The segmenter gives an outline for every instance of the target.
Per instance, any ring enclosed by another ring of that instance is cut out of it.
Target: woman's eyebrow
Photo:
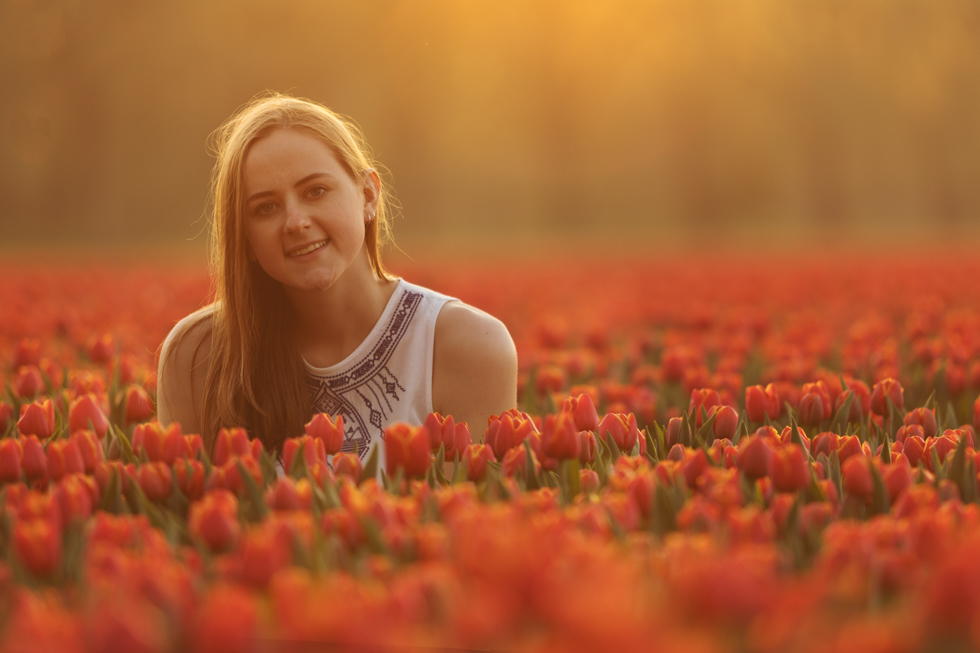
[[[306,176],[295,183],[293,187],[299,187],[311,180],[320,177],[334,178],[331,174],[324,172],[315,172]],[[246,203],[249,203],[256,199],[266,196],[273,195],[274,191],[262,191],[253,194],[247,198]]]

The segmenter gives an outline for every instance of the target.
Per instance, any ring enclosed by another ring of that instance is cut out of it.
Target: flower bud
[[[176,475],[179,489],[189,500],[194,501],[199,499],[203,496],[204,490],[204,466],[202,462],[192,459],[178,460],[172,465]]]
[[[694,389],[691,393],[691,397],[689,405],[689,410],[694,412],[695,427],[700,428],[703,420],[701,408],[703,407],[706,413],[712,406],[720,405],[720,399],[717,391],[713,389]]]
[[[403,468],[406,478],[418,478],[424,476],[431,465],[430,444],[428,432],[421,427],[415,427],[403,422],[396,422],[385,429],[384,437],[386,448],[386,470],[389,477],[394,477],[398,468]]]
[[[67,474],[76,473],[84,473],[85,469],[83,460],[76,441],[72,440],[57,440],[49,443],[46,452],[48,474],[55,482]]]
[[[889,415],[888,411],[887,398],[890,398],[897,411],[901,411],[904,407],[904,400],[903,389],[900,383],[894,378],[887,378],[875,384],[871,396],[871,408],[874,413],[884,416]]]
[[[346,476],[352,479],[355,483],[359,481],[363,471],[363,464],[359,456],[353,453],[336,453],[333,457],[333,471],[338,476]]]
[[[806,488],[810,481],[809,468],[803,449],[796,445],[788,444],[778,447],[773,451],[771,468],[773,472],[771,476],[774,488],[780,492],[795,492]]]
[[[188,524],[191,535],[203,541],[212,552],[219,553],[232,549],[238,540],[241,529],[238,519],[238,499],[230,492],[223,489],[217,489],[208,492],[201,501],[191,504],[188,519]]]
[[[162,462],[148,462],[140,466],[138,472],[138,478],[141,489],[151,501],[158,502],[163,501],[170,497],[173,489],[173,481],[170,467]]]
[[[219,432],[214,447],[213,464],[217,466],[222,466],[228,462],[233,456],[250,456],[251,452],[249,438],[244,428],[222,428]]]
[[[91,394],[85,394],[72,401],[69,410],[69,432],[73,433],[79,430],[92,430],[101,438],[105,437],[108,429],[108,423],[95,396]]]
[[[738,468],[751,480],[769,476],[771,469],[772,450],[767,439],[753,435],[739,441]]]
[[[547,456],[560,460],[577,459],[581,452],[581,440],[578,434],[575,421],[571,414],[565,411],[558,413],[555,420],[547,420],[541,436],[543,451]]]
[[[303,449],[303,455],[308,469],[318,464],[327,465],[327,457],[323,441],[307,435],[296,438],[290,438],[285,441],[283,448],[283,463],[284,469],[288,472],[292,469],[295,457],[301,448]]]
[[[333,455],[340,451],[344,441],[344,425],[343,416],[339,414],[333,422],[327,413],[317,413],[305,426],[305,434],[322,441],[326,455]]]
[[[532,433],[536,431],[534,424],[529,416],[516,410],[511,410],[500,415],[491,417],[488,426],[485,436],[485,443],[491,447],[497,460],[501,460],[508,449],[519,445]]]
[[[79,430],[72,435],[70,439],[74,442],[79,451],[83,464],[84,472],[89,474],[93,473],[97,465],[102,462],[104,458],[102,444],[96,434],[88,430]]]
[[[20,440],[15,438],[6,438],[0,441],[0,482],[9,483],[21,481],[22,471],[22,461],[23,447]]]
[[[11,389],[18,398],[25,399],[32,399],[43,393],[46,389],[44,381],[37,366],[33,365],[27,365],[19,368],[13,382],[11,384]]]
[[[935,437],[938,427],[934,409],[928,409],[924,407],[914,409],[905,415],[904,421],[904,425],[908,426],[913,425],[917,425],[921,427],[922,431],[921,435],[925,439]]]
[[[17,425],[19,432],[23,435],[34,435],[41,439],[48,439],[53,433],[56,425],[54,413],[54,407],[50,399],[46,399],[41,402],[37,402],[21,405],[20,418]]]
[[[715,420],[713,427],[714,437],[718,440],[726,439],[731,440],[734,436],[738,427],[739,419],[738,413],[733,407],[726,405],[714,406],[709,410],[708,417],[714,416]]]
[[[598,437],[605,442],[609,436],[615,442],[620,451],[628,455],[632,452],[640,437],[635,416],[631,413],[627,414],[617,413],[608,413],[598,425]]]
[[[478,482],[486,476],[487,462],[497,460],[491,447],[484,444],[472,444],[464,450],[463,460],[467,473],[467,478],[473,482]]]
[[[148,392],[144,389],[142,385],[134,384],[130,384],[126,389],[124,397],[125,409],[125,423],[128,424],[144,422],[152,417],[154,413],[154,409],[153,404]]]
[[[23,452],[22,465],[26,478],[29,482],[35,480],[47,478],[48,474],[48,466],[46,454],[40,442],[36,436],[32,435],[19,439],[23,446]]]
[[[60,529],[49,520],[43,519],[20,519],[14,525],[13,537],[15,550],[23,566],[36,576],[41,577],[51,576],[61,566],[62,552],[62,540]]]
[[[588,393],[581,393],[575,397],[569,396],[565,401],[562,407],[562,412],[570,414],[573,418],[576,432],[586,430],[593,431],[599,426],[599,420],[595,406],[592,399]]]

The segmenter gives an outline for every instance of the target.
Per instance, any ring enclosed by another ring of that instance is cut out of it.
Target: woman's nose
[[[286,218],[284,226],[285,231],[290,233],[294,232],[298,232],[308,228],[312,225],[308,216],[301,206],[294,202],[287,202],[285,207],[286,213]]]

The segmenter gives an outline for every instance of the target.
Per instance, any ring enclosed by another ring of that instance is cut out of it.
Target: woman
[[[217,160],[213,175],[212,271],[216,281],[215,302],[179,322],[163,344],[158,381],[158,414],[162,423],[179,422],[184,432],[200,432],[210,451],[221,427],[240,426],[278,455],[286,438],[299,435],[314,412],[344,415],[346,451],[358,450],[363,457],[373,443],[381,442],[384,427],[397,420],[420,424],[429,412],[438,412],[471,425],[478,438],[490,417],[516,406],[517,351],[502,322],[459,301],[392,276],[383,266],[379,251],[390,235],[387,191],[356,128],[326,108],[310,101],[277,94],[255,99],[217,131]]]

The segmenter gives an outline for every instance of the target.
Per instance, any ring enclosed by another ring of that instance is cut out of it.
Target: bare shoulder
[[[165,340],[161,350],[158,374],[158,417],[162,423],[179,422],[186,433],[199,431],[198,413],[202,398],[210,360],[213,307],[208,306],[182,319],[172,330]]]
[[[453,415],[456,421],[467,421],[477,438],[490,415],[500,413],[516,406],[517,356],[515,345],[505,325],[498,319],[476,308],[454,300],[444,305],[436,321],[433,358],[433,407],[437,412]]]

